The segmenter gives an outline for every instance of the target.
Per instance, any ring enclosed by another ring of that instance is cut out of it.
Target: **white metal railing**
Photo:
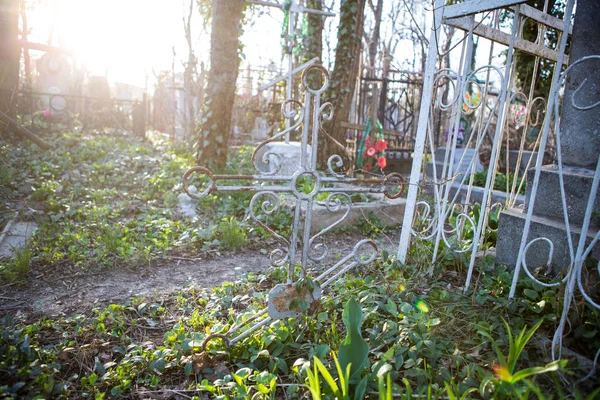
[[[583,221],[575,233],[570,223],[561,152],[560,107],[565,77],[586,63],[600,61],[600,55],[587,56],[571,62],[565,52],[573,18],[575,0],[567,0],[562,20],[548,14],[547,3],[543,11],[508,0],[486,1],[468,1],[447,7],[444,0],[436,0],[433,9],[433,28],[430,34],[412,170],[398,253],[400,262],[406,262],[412,236],[433,242],[431,265],[435,264],[442,246],[469,257],[468,271],[464,287],[465,291],[469,288],[478,256],[490,229],[489,219],[495,207],[507,209],[525,202],[524,223],[509,297],[513,298],[522,269],[528,278],[546,287],[564,286],[563,312],[553,340],[553,358],[561,358],[560,347],[572,302],[577,291],[592,306],[600,309],[600,305],[586,291],[582,276],[582,267],[600,237],[590,225],[600,181],[600,158],[595,172],[589,171],[593,178]],[[556,165],[560,189],[560,203],[562,207],[569,263],[564,278],[548,283],[538,278],[526,261],[528,252],[533,246],[547,252],[547,267],[551,268],[556,245],[551,238],[531,230],[543,163],[550,158]],[[516,77],[518,51],[534,55],[533,76],[527,88]],[[544,61],[554,62],[549,98],[536,96],[535,87]],[[450,54],[440,53],[444,39],[442,24],[460,29],[463,37],[453,41]],[[483,154],[489,154],[488,170],[484,187],[479,189],[473,184]],[[434,144],[436,121],[440,114],[447,133],[446,147],[436,149]],[[569,102],[578,110],[600,109],[600,101],[584,105],[576,98],[582,84],[562,102]],[[501,167],[507,175],[500,203],[495,201],[494,185]],[[523,27],[527,20],[538,27],[538,39],[533,43],[522,37]],[[556,31],[558,38],[555,48],[548,47],[546,32],[550,30]],[[524,187],[527,170],[532,168],[527,197],[519,196]],[[505,62],[501,65],[494,61],[505,46]],[[489,43],[483,54],[477,47],[483,43]],[[442,62],[449,59],[458,65],[450,67]],[[511,166],[511,150],[516,162]],[[477,216],[475,203],[481,204]],[[530,138],[526,138],[531,130],[536,133]],[[426,169],[428,154],[432,161]],[[594,358],[594,369],[600,353]],[[483,55],[488,62],[480,62]]]

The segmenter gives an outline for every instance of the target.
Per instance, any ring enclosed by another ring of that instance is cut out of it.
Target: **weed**
[[[202,342],[208,334],[221,332],[256,315],[263,307],[270,288],[286,279],[285,268],[274,268],[266,274],[250,275],[235,283],[227,283],[215,289],[188,288],[157,302],[141,299],[66,318],[56,318],[34,321],[4,319],[0,325],[0,392],[16,398],[50,397],[77,398],[101,396],[142,397],[152,390],[166,392],[176,385],[190,395],[237,399],[252,398],[268,399],[285,397],[299,399],[318,384],[322,399],[355,397],[364,378],[367,398],[398,398],[409,399],[416,395],[426,398],[525,398],[538,392],[547,397],[560,389],[560,379],[554,384],[543,378],[553,372],[522,377],[524,371],[539,372],[540,359],[535,352],[528,352],[525,344],[537,325],[541,330],[553,327],[555,314],[561,312],[558,289],[537,287],[525,280],[518,285],[519,298],[510,301],[501,289],[509,287],[511,274],[500,268],[481,272],[479,287],[465,294],[455,282],[437,274],[435,278],[425,278],[414,264],[401,265],[387,254],[359,275],[350,273],[333,282],[314,317],[274,321],[232,346],[226,359],[221,361],[223,345],[211,341],[206,359],[197,357]],[[586,342],[589,348],[582,348],[583,354],[595,354],[595,337],[576,336],[574,331],[563,341],[568,345]],[[343,362],[342,352],[360,356],[359,335],[368,346],[368,364],[357,361]],[[514,382],[501,381],[494,373],[489,360],[504,363]],[[338,349],[338,369],[329,349]],[[354,380],[352,365],[363,364]],[[426,302],[428,312],[421,311],[419,300]],[[512,333],[526,324],[535,328]],[[586,314],[587,321],[594,325],[594,314]],[[501,319],[502,314],[511,319],[510,327]],[[499,332],[488,338],[478,332]],[[309,369],[314,383],[307,382]],[[343,326],[342,321],[350,323],[350,329]],[[351,298],[357,303],[350,310]]]
[[[217,237],[224,246],[228,249],[235,252],[239,251],[246,243],[246,234],[243,225],[232,217],[225,219],[218,224],[217,229]]]
[[[372,237],[378,236],[386,233],[390,229],[388,225],[381,220],[373,211],[369,211],[367,215],[361,215],[356,223],[356,227],[359,233],[365,236]]]
[[[498,358],[498,362],[493,367],[496,382],[499,386],[498,395],[508,398],[513,398],[513,395],[522,391],[515,384],[531,376],[562,369],[566,366],[567,360],[559,360],[551,362],[544,366],[530,367],[516,371],[517,363],[526,345],[544,321],[542,319],[529,330],[524,327],[518,335],[513,336],[510,325],[502,318],[506,331],[509,346],[507,356],[503,354],[497,341],[487,331],[479,331],[479,334],[489,339]]]
[[[515,178],[515,176],[512,172],[507,175],[501,172],[497,172],[493,186],[493,190],[506,191],[508,183],[509,190],[512,190],[512,186]],[[474,178],[474,186],[484,187],[486,182],[488,170],[483,170],[485,171],[476,172]],[[518,189],[521,182],[522,178],[517,178],[516,188]],[[526,189],[526,182],[521,189],[520,194],[524,194]],[[465,177],[465,182],[469,182],[469,177]]]
[[[10,283],[15,282],[22,281],[26,279],[31,267],[32,253],[29,245],[21,248],[17,248],[13,250],[13,256],[11,260],[7,261],[6,265],[0,267],[0,275],[2,279]]]

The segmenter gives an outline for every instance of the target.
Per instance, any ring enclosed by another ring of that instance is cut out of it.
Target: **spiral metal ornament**
[[[543,97],[535,97],[528,105],[528,116],[529,122],[528,126],[532,127],[541,126],[547,106],[547,100]],[[533,107],[538,103],[540,104],[539,108]],[[532,114],[536,111],[535,115]]]
[[[337,212],[342,208],[343,204],[342,198],[346,201],[347,206],[343,215],[336,221],[320,231],[309,240],[309,256],[312,261],[321,261],[325,259],[328,254],[328,246],[323,243],[315,243],[316,240],[339,225],[349,217],[351,210],[351,199],[349,195],[345,193],[333,193],[329,195],[324,204],[327,210],[332,213]]]
[[[286,119],[290,119],[295,121],[290,127],[276,134],[259,144],[255,149],[252,156],[252,163],[255,169],[265,175],[269,175],[274,176],[281,170],[283,158],[277,153],[270,151],[265,152],[261,158],[262,162],[270,166],[270,172],[262,171],[257,163],[257,157],[260,152],[260,150],[268,144],[282,138],[287,134],[296,130],[303,123],[304,109],[304,105],[299,101],[288,99],[281,105],[281,112]]]
[[[344,178],[345,176],[344,174],[336,173],[334,169],[334,165],[338,168],[342,168],[344,165],[342,158],[339,155],[335,154],[337,155],[332,155],[328,160],[327,162],[328,172],[332,175],[338,178]]]
[[[320,126],[323,127],[322,124],[326,121],[331,121],[333,118],[334,114],[334,110],[333,106],[331,102],[327,102],[323,104],[322,104],[318,111],[318,115],[320,116]]]
[[[331,251],[322,240],[324,236],[349,218],[352,208],[351,193],[381,193],[392,200],[402,194],[405,185],[404,178],[399,174],[391,174],[382,179],[360,179],[349,177],[338,172],[345,165],[340,155],[333,155],[328,158],[325,174],[316,170],[316,161],[312,155],[317,154],[320,134],[345,151],[345,147],[329,135],[323,128],[324,122],[333,120],[334,111],[331,103],[321,103],[321,96],[328,87],[329,79],[326,69],[319,65],[312,65],[303,70],[302,81],[305,91],[305,99],[303,103],[289,98],[282,106],[282,114],[292,125],[259,144],[252,155],[252,163],[258,175],[218,175],[201,166],[191,168],[183,175],[183,188],[191,197],[199,199],[216,192],[253,191],[246,216],[267,232],[278,244],[269,254],[271,264],[277,266],[287,266],[287,282],[277,285],[270,291],[266,308],[232,327],[224,334],[218,333],[206,340],[222,339],[228,347],[248,337],[251,333],[275,320],[283,318],[294,318],[314,311],[318,306],[323,288],[353,268],[366,265],[375,260],[378,250],[374,242],[369,239],[359,241],[351,252],[320,274],[310,286],[305,285],[308,264],[324,262]],[[280,152],[264,147],[296,130],[302,130],[301,161],[289,176],[282,176],[280,172],[286,160]],[[282,211],[288,206],[293,209],[293,219],[289,239],[278,233],[265,219]],[[323,204],[321,212],[342,214],[334,221],[311,237],[313,207],[317,204]],[[317,88],[309,87],[308,75],[311,71],[321,74],[322,85]],[[188,184],[193,174],[198,175],[204,184],[199,193],[194,192]],[[302,311],[293,307],[299,302],[310,304],[306,311]],[[261,171],[258,160],[269,166],[269,172]],[[325,202],[316,201],[321,193],[329,193]],[[305,185],[307,180],[314,182],[310,188]],[[219,185],[220,181],[229,181],[230,184]]]
[[[289,261],[289,251],[290,243],[287,239],[276,232],[260,220],[254,212],[255,208],[259,208],[266,215],[271,215],[280,210],[281,200],[277,193],[266,191],[256,193],[253,197],[252,197],[248,211],[250,218],[254,221],[284,246],[285,247],[275,249],[271,252],[269,257],[272,264],[276,266],[283,266]],[[259,207],[258,207],[259,199],[264,198]]]
[[[476,225],[474,221],[467,213],[461,212],[455,216],[455,223],[451,230],[442,229],[442,234],[441,236],[444,242],[449,248],[454,248],[449,242],[447,235],[450,234],[455,234],[460,239],[465,228],[463,223],[468,222],[471,227],[471,231],[474,232],[476,228]],[[464,253],[469,251],[473,248],[474,244],[474,240],[471,240],[467,247],[461,249],[460,243],[457,243],[457,248],[452,249],[456,253]]]
[[[215,179],[213,173],[209,169],[204,167],[197,166],[189,169],[185,172],[182,178],[182,183],[183,189],[187,195],[195,199],[201,199],[205,197],[211,193],[216,190]],[[193,174],[205,175],[210,181],[207,188],[200,193],[195,192],[191,190],[188,184],[188,180]]]
[[[437,218],[431,215],[431,206],[427,202],[423,201],[416,202],[416,221],[419,221],[419,223],[427,226],[423,229],[417,232],[414,228],[416,224],[411,227],[411,231],[412,235],[422,240],[429,240],[433,238],[436,234]],[[418,209],[423,208],[424,210],[423,212]]]
[[[301,81],[302,79],[303,86],[306,91],[313,95],[319,95],[323,93],[327,89],[329,85],[329,74],[327,70],[321,65],[317,64],[313,64],[305,69],[302,74]],[[320,75],[323,82],[322,86],[318,89],[314,89],[310,87],[307,81],[308,74],[313,71],[317,71]]]
[[[458,74],[454,70],[447,68],[437,70],[434,80],[434,87],[441,88],[442,90],[438,97],[438,99],[436,103],[438,108],[443,111],[450,110],[460,97],[460,88],[458,86],[457,80]],[[453,95],[444,103],[444,98],[448,95],[451,89]]]

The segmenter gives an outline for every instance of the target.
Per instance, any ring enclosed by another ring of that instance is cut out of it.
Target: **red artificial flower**
[[[380,168],[383,169],[386,167],[387,163],[387,161],[385,157],[382,156],[377,159],[377,162]]]
[[[370,141],[370,136],[368,136],[365,141],[365,145],[367,148],[371,146]]]
[[[384,140],[378,140],[375,145],[375,147],[378,152],[382,152],[388,149],[387,144]]]
[[[369,147],[366,152],[367,156],[372,157],[374,157],[376,153],[376,149],[373,147]]]
[[[369,172],[372,170],[373,166],[373,164],[372,163],[368,163],[363,166],[363,170]]]

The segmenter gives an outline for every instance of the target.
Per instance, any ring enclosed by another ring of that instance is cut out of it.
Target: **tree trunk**
[[[372,34],[369,43],[368,53],[369,55],[369,67],[373,68],[371,69],[371,77],[375,77],[375,70],[376,58],[378,47],[383,7],[383,0],[378,0],[377,4],[372,11],[374,12],[374,26]]]
[[[197,143],[197,161],[199,165],[203,165],[213,169],[220,169],[226,165],[227,157],[227,144],[231,131],[232,113],[234,102],[239,63],[238,50],[242,16],[245,0],[213,0],[211,38],[211,61],[202,119],[199,128]]]
[[[307,13],[307,20],[308,30],[307,34],[304,38],[304,46],[303,63],[315,57],[322,58],[322,34],[324,27],[324,16],[312,13]],[[323,7],[322,0],[308,0],[307,5],[309,9],[322,11]]]
[[[336,50],[335,65],[330,82],[330,86],[325,95],[325,100],[331,102],[334,108],[334,115],[332,121],[325,125],[325,130],[337,141],[344,145],[346,141],[346,131],[340,124],[348,120],[360,64],[365,2],[365,0],[342,0],[340,6],[340,23],[338,27],[338,42]],[[323,165],[334,151],[340,152],[330,140],[324,140],[321,148],[319,161]]]
[[[322,61],[322,50],[323,46],[322,37],[322,33],[324,29],[324,16],[317,14],[307,13],[307,24],[308,28],[306,36],[304,38],[302,60],[303,63],[317,57]],[[308,8],[321,11],[323,9],[322,0],[308,0],[307,3]],[[320,78],[314,75],[307,78],[310,87],[316,88],[320,87]]]
[[[379,109],[377,114],[379,119],[382,124],[385,124],[384,118],[385,116],[385,109],[387,105],[388,78],[391,67],[391,63],[393,59],[389,47],[385,47],[383,51],[382,56],[382,73],[381,75],[382,83],[379,101]],[[375,121],[372,122],[375,123]]]
[[[14,117],[13,98],[18,87],[19,77],[19,69],[20,47],[18,43],[18,32],[19,0],[2,0],[0,3],[0,110],[12,118]]]
[[[24,85],[27,90],[31,90],[32,86],[31,73],[31,64],[28,47],[23,47],[23,57],[25,77],[25,85]],[[26,0],[21,0],[20,5],[20,13],[22,24],[22,28],[21,37],[24,42],[28,42],[28,28],[26,6]]]
[[[196,81],[195,76],[197,60],[194,53],[191,28],[191,21],[195,0],[190,0],[189,12],[187,18],[183,18],[185,36],[188,47],[188,60],[185,66],[184,77],[184,88],[186,109],[184,111],[184,140],[187,144],[195,131],[196,127],[196,120],[195,101],[194,103]]]

